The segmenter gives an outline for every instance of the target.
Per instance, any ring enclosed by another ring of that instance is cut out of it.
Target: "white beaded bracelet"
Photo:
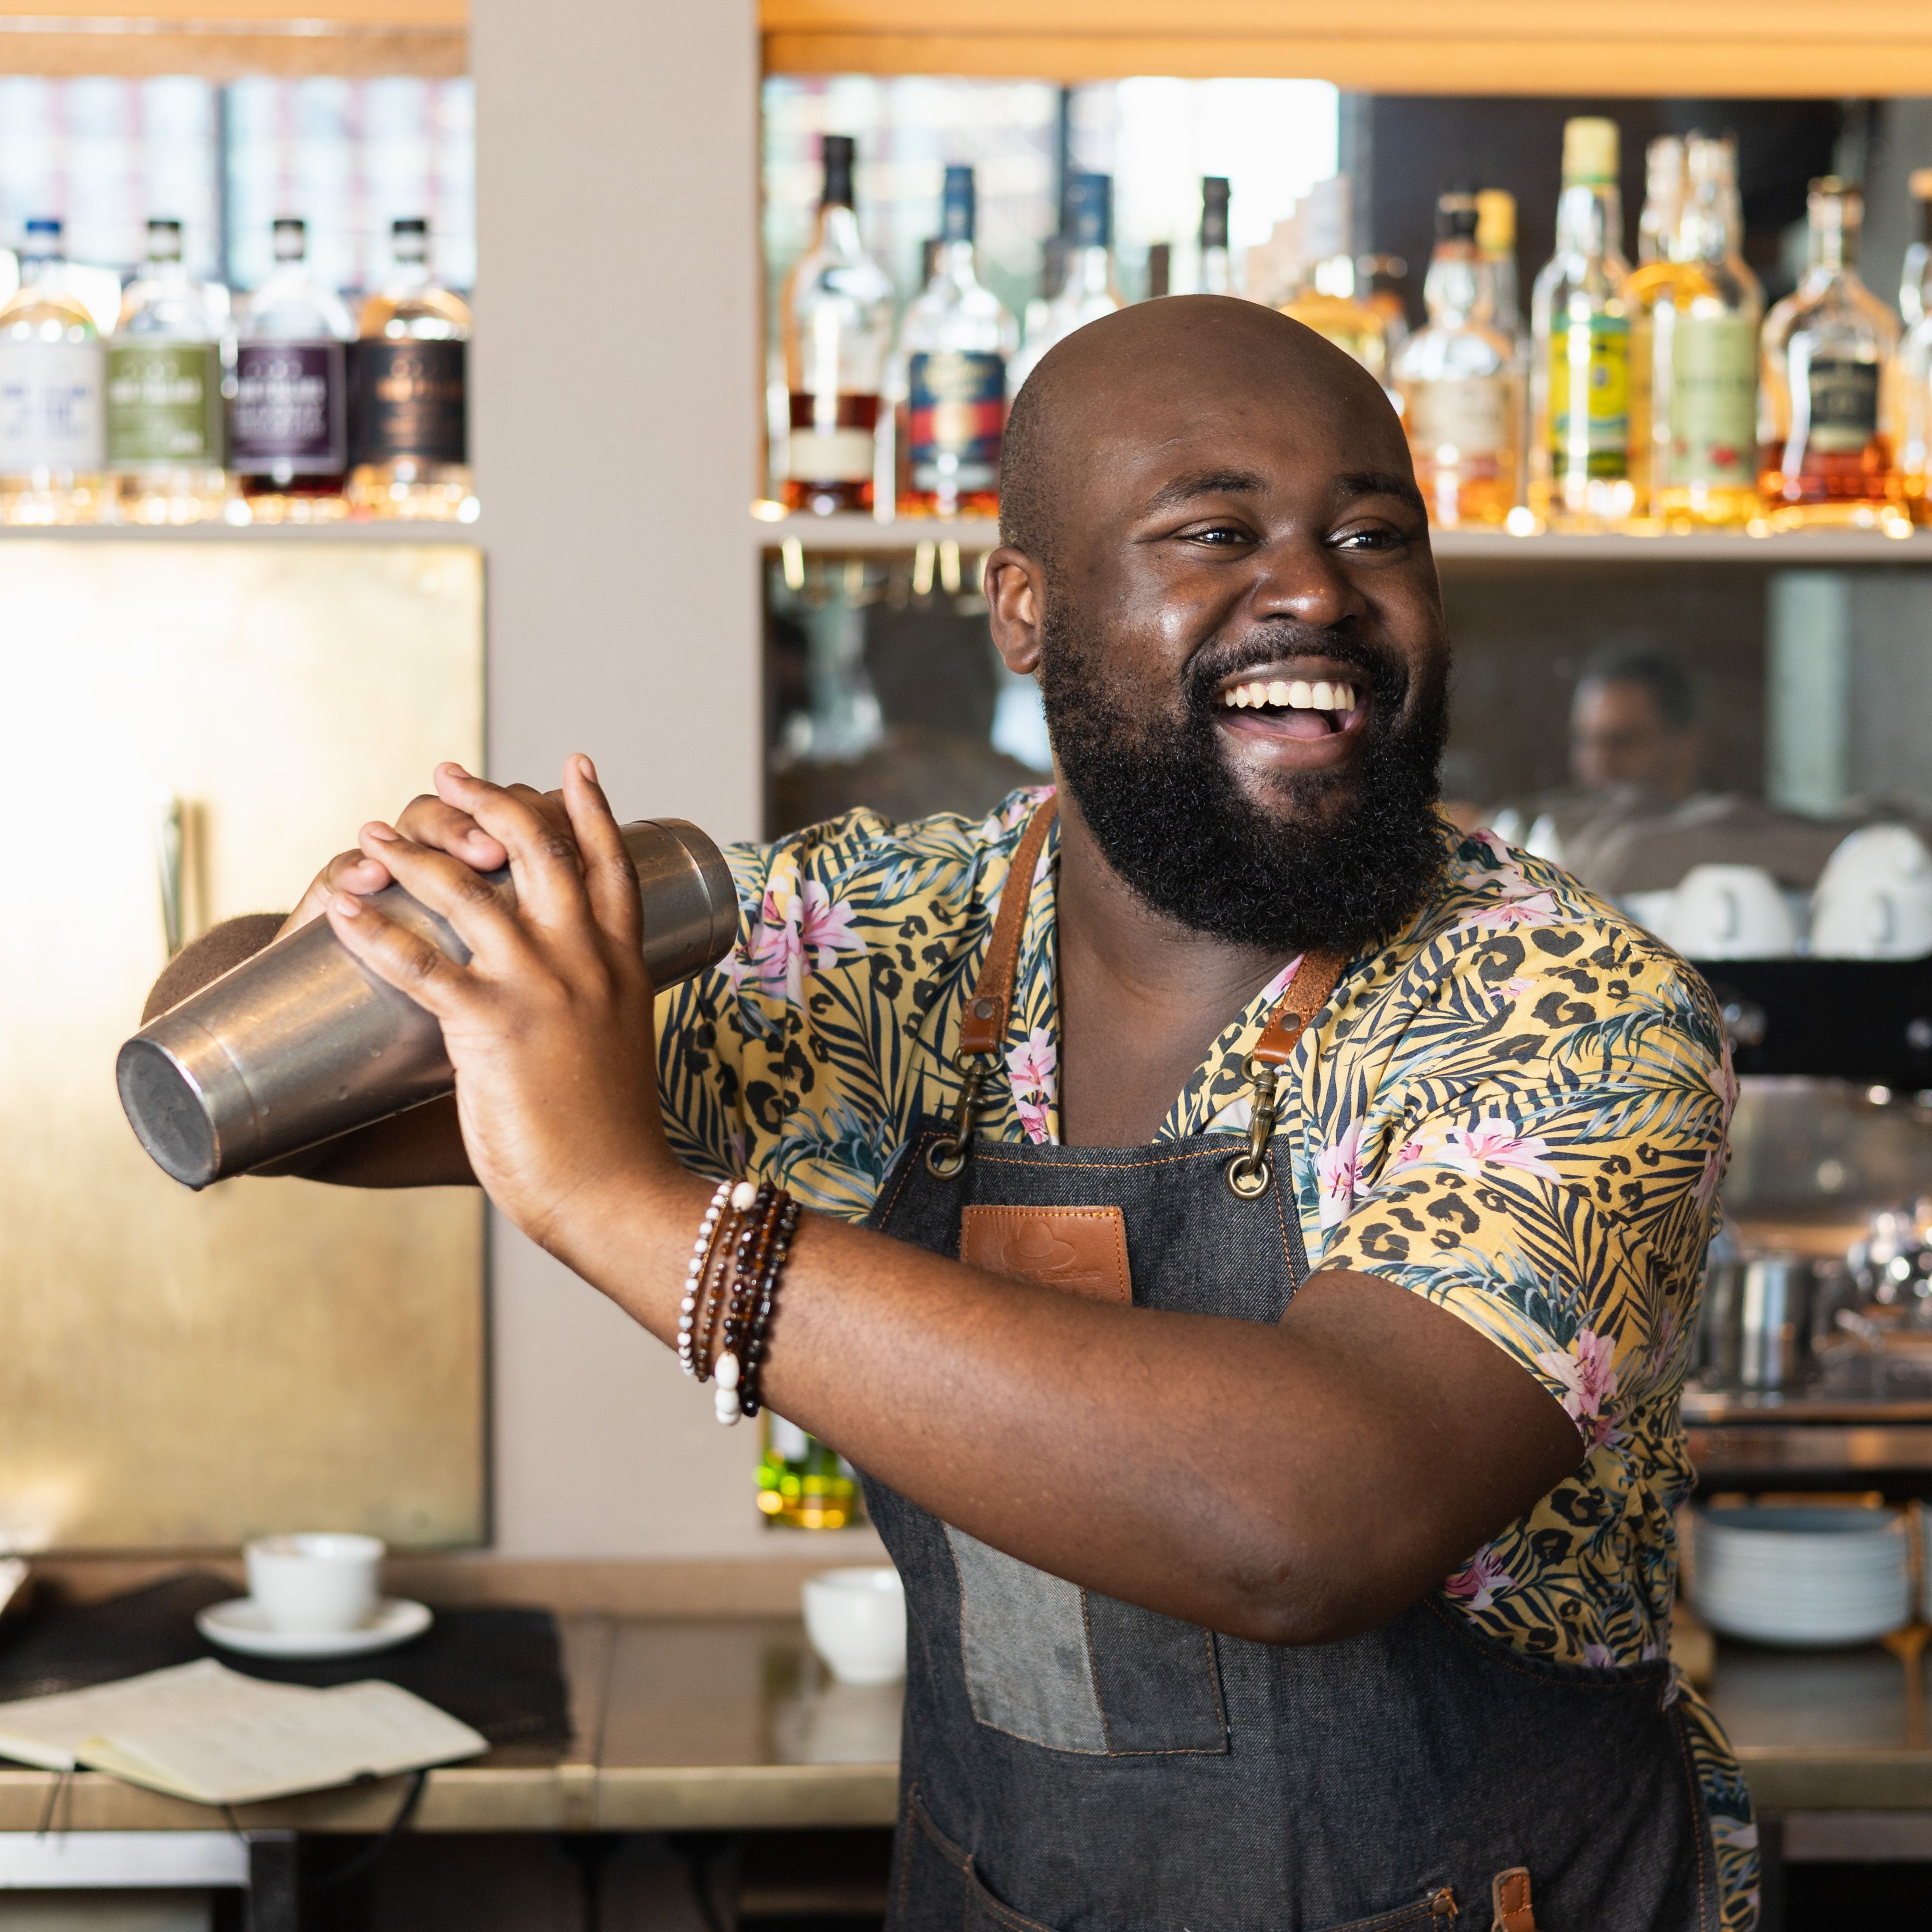
[[[681,1300],[677,1349],[680,1365],[686,1376],[695,1375],[693,1333],[698,1293],[715,1232],[727,1201],[733,1194],[733,1184],[729,1180],[720,1183],[701,1221],[688,1270],[686,1292]]]

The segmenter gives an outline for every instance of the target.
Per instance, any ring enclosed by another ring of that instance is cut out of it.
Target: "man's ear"
[[[1018,675],[1031,675],[1040,663],[1044,594],[1044,574],[1037,562],[1010,546],[1001,546],[989,554],[985,562],[982,580],[989,608],[989,625],[994,644],[1008,669]]]

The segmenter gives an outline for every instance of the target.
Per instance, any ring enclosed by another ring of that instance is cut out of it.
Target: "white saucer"
[[[388,1649],[419,1634],[434,1621],[431,1610],[411,1600],[383,1599],[362,1624],[344,1632],[285,1632],[271,1627],[261,1606],[250,1598],[239,1598],[212,1605],[196,1614],[196,1627],[209,1642],[238,1652],[262,1657],[318,1659],[350,1656]]]

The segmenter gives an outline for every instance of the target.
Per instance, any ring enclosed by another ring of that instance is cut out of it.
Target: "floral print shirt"
[[[1444,822],[1450,861],[1427,904],[1397,940],[1351,962],[1316,1028],[1304,1035],[1282,1086],[1299,1110],[1293,1174],[1311,1265],[1370,1272],[1426,1298],[1486,1335],[1559,1400],[1589,1448],[1580,1468],[1443,1582],[1445,1603],[1484,1634],[1536,1658],[1599,1668],[1632,1664],[1666,1654],[1677,1568],[1672,1514],[1692,1486],[1678,1411],[1735,1091],[1719,1018],[1700,978],[1558,868]],[[1014,847],[1042,792],[1022,791],[982,824],[946,816],[895,827],[866,812],[731,855],[743,914],[740,944],[720,968],[662,996],[660,1052],[668,1127],[680,1156],[701,1172],[771,1176],[813,1208],[857,1220],[870,1210],[893,1154],[920,1114],[950,1112],[961,1084],[951,1062],[962,1008],[984,959]],[[1057,1138],[1056,826],[1031,880],[1003,1079],[988,1082],[975,1120],[980,1136],[1046,1142]],[[1717,1852],[1726,1932],[1756,1922],[1756,1837],[1747,1790],[1714,1718],[1679,1682]],[[1299,963],[1293,962],[1226,1028],[1170,1107],[1157,1138],[1245,1132],[1250,1116],[1242,1062]]]

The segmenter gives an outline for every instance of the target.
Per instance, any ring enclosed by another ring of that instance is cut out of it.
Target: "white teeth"
[[[1221,703],[1227,708],[1286,708],[1312,710],[1346,714],[1356,709],[1355,688],[1344,682],[1276,680],[1270,681],[1253,680],[1225,691]]]

